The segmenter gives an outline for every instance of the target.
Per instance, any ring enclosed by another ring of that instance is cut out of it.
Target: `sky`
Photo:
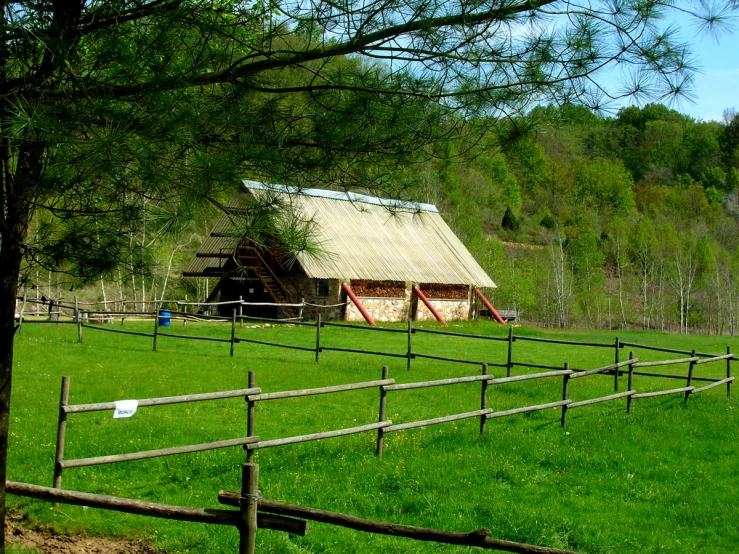
[[[735,108],[739,113],[739,25],[735,21],[733,33],[721,32],[717,38],[701,34],[697,36],[693,26],[687,27],[683,33],[684,40],[691,43],[696,62],[701,71],[696,75],[694,92],[696,97],[694,103],[682,102],[674,108],[697,119],[721,121],[724,109]]]
[[[699,70],[695,77],[693,102],[684,99],[671,107],[682,113],[704,121],[714,120],[721,121],[725,109],[733,108],[739,113],[739,17],[733,21],[732,28],[720,31],[717,36],[698,32],[693,22],[686,21],[680,22],[679,31],[681,40],[690,43],[695,64]]]

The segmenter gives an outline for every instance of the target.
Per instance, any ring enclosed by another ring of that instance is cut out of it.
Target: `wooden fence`
[[[247,462],[253,462],[253,452],[257,450],[369,432],[377,432],[376,454],[381,457],[383,453],[384,436],[390,433],[473,418],[479,418],[479,432],[484,434],[487,420],[553,408],[561,408],[560,425],[565,428],[568,410],[626,398],[626,409],[630,414],[633,400],[658,396],[683,393],[685,402],[693,395],[726,384],[728,396],[732,380],[730,362],[735,356],[730,354],[701,359],[697,356],[686,358],[648,362],[640,362],[630,351],[628,360],[595,369],[573,371],[566,362],[561,369],[539,373],[496,378],[488,372],[488,364],[481,364],[481,374],[438,380],[398,384],[389,377],[388,366],[383,367],[381,378],[377,380],[315,388],[286,391],[264,392],[256,386],[255,372],[250,371],[248,389],[230,391],[138,400],[138,406],[146,407],[239,397],[245,398],[247,427],[245,436],[207,443],[77,459],[64,459],[67,418],[69,414],[117,409],[116,402],[68,405],[70,378],[63,376],[60,399],[54,477],[54,488],[61,488],[63,469],[123,462],[237,446],[242,446],[247,452]],[[255,434],[257,403],[329,394],[335,394],[371,388],[378,388],[379,404],[377,421],[340,429],[320,430],[311,434],[264,439]],[[466,412],[407,422],[394,422],[386,418],[389,392],[395,397],[400,391],[476,383],[480,386],[480,406]],[[562,397],[545,403],[498,411],[488,406],[490,387],[503,386],[510,383],[556,378],[562,378]],[[628,376],[627,391],[575,402],[570,397],[570,381],[593,376],[606,376],[613,372],[625,371]],[[639,393],[634,387],[634,375],[685,379],[685,386],[673,389]],[[695,366],[719,362],[726,363],[727,378],[697,377],[694,373]],[[682,376],[636,371],[637,368],[684,364],[688,366],[686,375]],[[699,379],[710,383],[700,388],[692,384]]]
[[[522,554],[578,554],[570,551],[490,538],[491,531],[482,528],[469,532],[453,532],[368,520],[345,514],[268,500],[264,498],[258,488],[259,468],[257,464],[247,463],[242,466],[241,492],[219,491],[217,500],[222,504],[239,508],[239,510],[206,509],[168,505],[112,496],[62,490],[6,480],[6,493],[53,502],[84,506],[165,519],[236,527],[239,533],[239,554],[255,554],[257,529],[267,529],[305,536],[309,530],[306,519],[375,534],[381,534],[446,544],[462,545]]]
[[[412,359],[426,359],[461,364],[505,368],[507,377],[511,377],[513,368],[520,367],[559,371],[563,366],[519,361],[514,360],[514,343],[526,341],[560,345],[613,350],[615,369],[611,368],[607,373],[613,376],[614,391],[619,391],[619,378],[627,373],[619,364],[621,350],[628,347],[660,352],[688,355],[710,360],[715,358],[716,354],[666,348],[622,341],[616,336],[613,343],[574,341],[515,335],[511,326],[507,337],[501,337],[413,327],[413,322],[408,321],[406,329],[379,327],[367,327],[344,323],[323,321],[319,314],[315,322],[297,321],[238,315],[235,309],[231,318],[167,310],[170,315],[162,315],[158,312],[88,312],[87,323],[79,306],[60,305],[59,309],[73,309],[69,320],[58,318],[54,321],[27,320],[35,322],[76,324],[78,331],[78,342],[83,340],[83,329],[119,333],[150,338],[155,352],[160,337],[228,343],[230,347],[230,355],[234,357],[235,345],[242,343],[311,352],[317,364],[322,352],[350,353],[406,359],[406,369],[411,370]],[[475,360],[436,355],[414,350],[412,337],[417,334],[427,334],[458,339],[467,339],[508,343],[506,361]],[[393,352],[331,346],[326,345],[321,330],[328,327],[343,328],[361,332],[404,334],[407,338],[404,352]],[[315,328],[315,344],[311,346],[280,343],[249,338],[237,335],[237,322],[242,326],[244,321],[258,321],[310,327]],[[231,322],[229,338],[178,334],[170,332],[168,326],[161,330],[161,322],[182,320],[184,325],[189,321]],[[113,328],[109,325],[93,325],[89,321],[103,316],[113,318],[121,317],[122,322],[129,317],[144,318],[153,322],[153,331],[148,333]],[[731,354],[731,348],[727,346],[726,350],[727,360],[737,361]],[[683,379],[683,377],[657,374],[657,377]],[[730,367],[727,361],[727,377],[730,377]],[[584,369],[569,368],[577,373]],[[650,375],[643,372],[635,372],[636,375]],[[23,324],[22,309],[20,326]],[[707,380],[696,376],[696,380]]]

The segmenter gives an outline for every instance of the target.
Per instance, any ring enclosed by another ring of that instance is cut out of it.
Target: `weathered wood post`
[[[632,390],[633,382],[633,362],[628,363],[628,371],[627,390],[630,391]],[[627,398],[627,413],[631,413],[632,395],[628,395]],[[629,360],[633,360],[633,351],[629,351]]]
[[[570,377],[568,373],[563,376],[563,386],[562,399],[563,401],[567,400],[568,396],[568,389],[569,379]],[[566,426],[567,404],[563,404],[561,414],[561,427],[563,428]],[[564,370],[569,370],[569,363],[565,361],[564,366]]]
[[[727,357],[726,364],[726,377],[727,379],[731,378],[731,363],[732,359]],[[729,398],[731,393],[731,382],[727,382],[727,398]],[[730,346],[727,346],[726,351],[727,355],[731,355],[731,350]]]
[[[246,399],[247,403],[247,436],[249,437],[254,436],[255,420],[255,402],[253,401],[247,395]],[[255,371],[249,371],[248,376],[248,388],[251,389],[256,387],[255,382]],[[247,463],[252,463],[254,455],[253,450],[247,448]]]
[[[243,297],[239,295],[239,327],[243,329]]]
[[[620,355],[619,351],[620,349],[620,342],[619,337],[615,337],[615,347],[614,364],[618,364]],[[619,376],[619,368],[614,368],[614,391],[618,391],[619,383],[618,384]]]
[[[67,415],[64,409],[68,404],[70,380],[70,376],[63,376],[62,379],[59,410],[56,447],[53,487],[59,489],[61,488],[63,470],[61,463],[64,457],[64,451],[66,428]]]
[[[481,380],[481,405],[480,409],[484,411],[487,407],[487,396],[488,380]],[[486,422],[487,418],[485,413],[480,416],[480,434],[484,434],[486,426]],[[482,375],[488,375],[488,364],[483,362],[482,367]]]
[[[692,377],[695,364],[695,361],[691,361],[689,365],[688,374],[686,383],[686,387],[690,387],[692,382]],[[692,392],[688,390],[684,394],[684,403],[687,402]],[[691,357],[695,357],[695,348],[691,352]]]
[[[380,388],[380,398],[378,422],[384,421],[386,416],[386,398],[387,394],[382,385]],[[383,453],[384,437],[384,428],[378,428],[376,453],[378,457],[382,457]],[[383,366],[382,371],[382,380],[388,379],[389,371],[388,366]]]
[[[255,554],[257,526],[258,488],[258,478],[259,468],[258,464],[251,464],[247,463],[242,465],[241,508],[241,516],[242,520],[239,526],[240,537],[239,554]]]
[[[78,342],[81,343],[83,342],[82,335],[82,322],[78,302],[78,298],[76,294],[74,298],[75,304],[75,320],[77,325],[78,337]]]
[[[234,355],[235,334],[236,322],[236,310],[232,310],[232,327],[231,331],[230,350],[230,356],[233,357]]]
[[[318,312],[316,322],[316,337],[315,358],[315,362],[318,363],[320,355],[320,339],[322,319],[320,314]]]
[[[126,309],[127,309],[126,302],[125,298],[123,301],[122,299],[122,310],[123,314],[121,317],[121,323],[122,327],[124,325]]]
[[[24,293],[22,299],[22,303],[20,311],[19,310],[18,332],[21,332],[23,324],[26,305],[27,301],[27,297],[26,293]]]
[[[412,335],[413,333],[412,322],[409,316],[407,331],[407,370],[411,370],[412,350]]]
[[[158,326],[159,326],[159,315],[158,310],[156,304],[154,306],[154,324],[153,347],[153,351],[156,352],[157,350]],[[144,312],[145,310],[145,303],[144,305]]]
[[[507,350],[507,357],[506,374],[507,378],[511,376],[512,364],[512,354],[513,332],[513,328],[509,326],[509,332]]]

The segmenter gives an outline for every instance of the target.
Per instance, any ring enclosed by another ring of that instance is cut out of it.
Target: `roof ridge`
[[[363,203],[382,206],[388,208],[398,208],[411,211],[422,211],[438,213],[438,210],[435,205],[394,199],[387,199],[350,192],[333,191],[322,189],[301,188],[292,186],[271,184],[248,180],[243,180],[244,188],[251,189],[262,190],[287,194],[297,194],[307,196],[319,197],[328,199]]]

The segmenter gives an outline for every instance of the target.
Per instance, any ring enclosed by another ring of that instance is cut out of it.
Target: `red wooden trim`
[[[491,313],[496,321],[502,325],[506,325],[506,323],[498,313],[489,301],[479,289],[475,288],[475,291],[478,296]]]
[[[368,323],[372,326],[376,326],[375,321],[356,296],[353,292],[350,287],[347,283],[343,283],[342,288],[346,293],[347,295],[356,306],[362,315]]]
[[[447,324],[443,317],[441,315],[434,307],[427,298],[422,292],[418,286],[414,286],[413,290],[431,312],[437,320],[446,326]]]

